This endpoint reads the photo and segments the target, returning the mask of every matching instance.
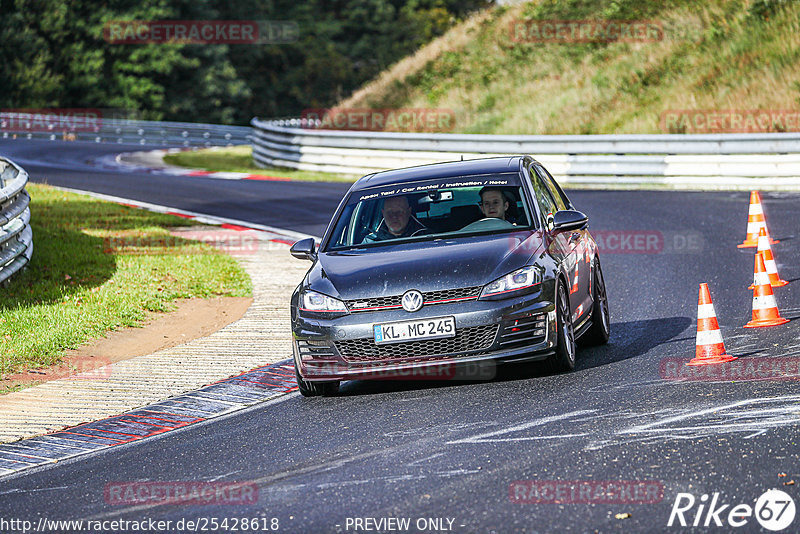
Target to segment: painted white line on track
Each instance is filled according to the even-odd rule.
[[[319,241],[319,237],[289,230],[236,219],[227,218],[161,205],[83,190],[56,186],[48,186],[55,189],[89,196],[98,199],[139,208],[159,213],[180,215],[190,217],[199,222],[219,225],[226,224],[234,225],[269,233],[274,234],[279,238],[284,237],[288,240],[298,240],[313,237]]]

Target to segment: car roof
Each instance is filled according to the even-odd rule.
[[[437,163],[385,171],[367,175],[357,180],[350,191],[355,191],[380,186],[399,183],[414,182],[426,179],[432,179],[487,174],[513,172],[519,171],[520,160],[522,156],[509,157],[505,156],[441,163]]]

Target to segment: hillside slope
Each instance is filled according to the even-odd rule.
[[[666,133],[717,131],[706,127],[715,110],[784,110],[795,116],[760,125],[749,124],[749,131],[800,130],[797,118],[800,108],[800,2],[713,0],[701,4],[693,0],[639,1],[619,0],[599,6],[589,0],[541,1],[497,7],[480,13],[398,63],[337,106],[341,108],[431,108],[452,110],[457,118],[454,131],[468,133],[539,134]],[[580,21],[643,21],[656,32],[625,42],[578,42],[569,35],[592,35],[563,32],[560,39],[547,32],[547,23],[557,21],[580,25]],[[705,110],[700,118],[674,110]],[[747,122],[729,130],[748,130]]]

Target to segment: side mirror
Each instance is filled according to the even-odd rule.
[[[573,210],[562,210],[554,213],[553,226],[553,231],[562,231],[575,230],[585,228],[588,223],[588,216],[579,211]]]
[[[314,238],[307,238],[297,242],[289,249],[292,256],[298,259],[314,261],[317,256],[315,249],[315,242]]]

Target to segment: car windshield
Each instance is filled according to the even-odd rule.
[[[502,233],[531,228],[532,217],[517,173],[464,176],[380,186],[351,193],[335,225],[327,246],[326,251],[342,250],[355,247],[373,247],[414,240],[420,241],[482,233]]]

